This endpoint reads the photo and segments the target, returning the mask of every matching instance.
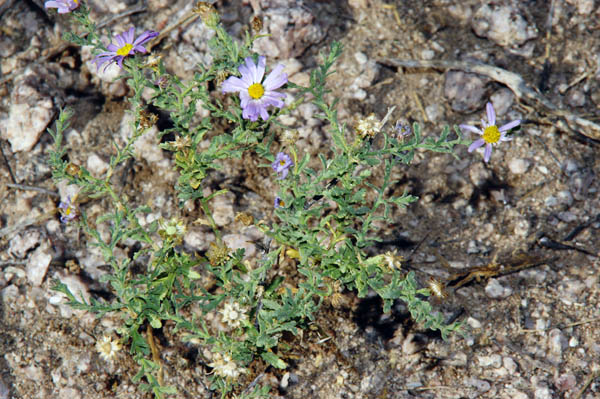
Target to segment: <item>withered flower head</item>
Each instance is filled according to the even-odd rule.
[[[211,28],[215,28],[218,23],[220,19],[219,15],[217,11],[213,5],[207,2],[199,1],[194,8],[192,12],[199,14],[202,20],[207,26]]]
[[[299,138],[299,132],[296,130],[286,130],[282,135],[282,142],[286,145],[290,146],[296,144]]]
[[[254,219],[253,216],[248,213],[244,212],[239,212],[235,217],[235,221],[239,221],[246,226],[252,225],[254,223]]]
[[[231,250],[225,243],[221,242],[211,242],[208,250],[206,254],[209,261],[212,266],[223,265],[229,258],[229,253]]]
[[[255,33],[259,33],[262,29],[263,25],[262,20],[259,16],[254,16],[251,21],[251,25],[253,30]]]
[[[438,299],[439,300],[447,299],[448,295],[445,289],[445,285],[441,281],[437,280],[432,277],[431,279],[430,277],[428,284],[428,288],[432,295]]]
[[[66,168],[65,172],[69,175],[74,177],[80,174],[80,167],[77,165],[73,163],[69,163]]]
[[[381,130],[382,124],[377,118],[374,113],[372,113],[365,118],[359,120],[355,128],[359,136],[362,138],[368,137],[371,138],[378,134]]]
[[[221,86],[224,81],[228,78],[229,74],[227,71],[223,70],[219,70],[217,73],[216,80],[215,84],[218,86]]]
[[[140,127],[145,130],[146,129],[150,128],[155,125],[158,119],[158,116],[145,110],[141,110],[139,115],[139,119]]]
[[[172,147],[179,151],[183,151],[187,148],[191,147],[191,139],[187,136],[177,136],[175,140],[176,141],[170,142],[170,143]]]

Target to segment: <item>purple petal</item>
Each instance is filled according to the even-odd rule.
[[[261,82],[264,76],[266,63],[266,59],[263,55],[258,57],[258,62],[256,72],[257,73],[255,77],[256,78],[255,82]]]
[[[286,178],[289,172],[289,169],[284,169],[281,173],[278,178],[280,180],[282,180]]]
[[[244,81],[237,77],[232,76],[223,82],[222,87],[222,91],[223,93],[234,92],[240,92],[247,91],[248,86]]]
[[[247,91],[246,89],[246,91],[242,91],[239,93],[241,101],[239,105],[243,108],[247,107],[250,102],[254,102],[257,100],[252,99],[249,95]]]
[[[123,33],[123,38],[127,44],[133,44],[134,39],[135,29],[134,27],[131,27],[129,30]]]
[[[259,115],[259,111],[258,107],[255,103],[251,102],[244,108],[243,109],[243,113],[242,115],[244,119],[248,119],[252,121],[256,121],[257,120]]]
[[[285,104],[282,100],[280,100],[278,95],[282,93],[277,93],[271,92],[273,93],[268,93],[264,95],[263,96],[260,100],[263,105],[266,106],[270,106],[268,105],[274,106],[279,108],[283,108]]]
[[[460,124],[459,127],[462,129],[464,129],[480,135],[483,135],[483,131],[476,127],[471,125]]]
[[[247,86],[249,86],[254,83],[251,78],[252,74],[250,70],[245,64],[241,64],[238,68],[238,70],[242,76],[241,79],[245,82],[247,82]]]
[[[135,46],[143,44],[155,37],[159,35],[159,33],[155,31],[145,31],[137,38],[133,44],[135,48]]]
[[[116,44],[118,45],[114,46],[118,49],[122,48],[127,43],[123,35],[124,34],[118,34],[115,36]]]
[[[133,47],[131,52],[135,53],[136,52],[144,54],[147,52],[146,48],[141,45],[137,45]]]
[[[252,82],[249,84],[258,83],[261,81],[257,78],[258,74],[257,67],[254,63],[251,57],[247,57],[246,59],[245,57],[245,63],[244,67],[245,71],[242,71],[242,67],[241,65],[239,69],[242,74],[242,79]]]
[[[264,82],[264,86],[267,91],[274,90],[280,87],[288,81],[288,77],[287,74],[282,72],[284,67],[283,65],[277,65],[268,75]]]
[[[509,130],[521,124],[521,120],[515,120],[513,121],[508,123],[500,127],[499,130],[500,132],[504,132]]]
[[[120,48],[115,45],[111,43],[111,44],[108,45],[107,48],[110,52],[115,53],[119,50],[119,49]]]
[[[496,123],[496,116],[494,108],[491,102],[488,102],[486,105],[486,109],[488,120],[489,125],[495,125]]]
[[[476,149],[484,145],[485,144],[485,140],[481,139],[478,139],[471,144],[468,149],[468,152],[472,152]]]
[[[260,105],[259,108],[261,118],[265,121],[266,121],[269,119],[269,115],[267,111],[266,106]]]
[[[489,160],[491,156],[492,150],[492,146],[491,144],[487,144],[485,148],[484,155],[484,161],[487,163]]]

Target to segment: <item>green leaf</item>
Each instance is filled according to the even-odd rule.
[[[271,365],[276,368],[283,369],[287,368],[287,364],[272,352],[264,352],[261,354],[261,358],[265,361]]]

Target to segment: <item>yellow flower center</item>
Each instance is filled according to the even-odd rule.
[[[262,97],[264,93],[264,87],[259,83],[255,83],[250,86],[249,85],[248,91],[249,95],[254,99],[258,99]]]
[[[501,134],[497,126],[496,125],[492,125],[485,128],[483,134],[483,138],[486,143],[494,144],[498,142],[501,136]]]
[[[79,4],[79,0],[73,0],[75,4],[79,5],[77,4]]]
[[[72,210],[71,206],[68,206],[64,211],[65,215],[69,216],[71,214]]]
[[[125,44],[125,45],[118,50],[117,50],[116,54],[120,56],[127,56],[130,52],[133,47],[133,45],[131,44]]]
[[[285,166],[286,162],[286,161],[282,159],[283,160],[279,160],[281,161],[279,162],[281,166]]]
[[[281,207],[285,207],[285,202],[282,200],[279,201],[279,206]]]

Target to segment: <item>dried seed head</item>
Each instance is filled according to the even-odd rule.
[[[100,354],[101,357],[107,361],[111,361],[115,358],[116,354],[121,348],[121,344],[117,341],[113,341],[110,336],[103,336],[102,340],[98,340],[96,344],[96,349]]]
[[[71,163],[69,163],[66,168],[65,171],[67,174],[74,177],[80,174],[80,168],[78,165]]]
[[[218,242],[210,242],[209,249],[206,254],[209,261],[212,266],[223,265],[229,258],[229,254],[230,250],[225,243],[221,242],[217,243]]]
[[[285,145],[290,146],[296,144],[299,138],[299,132],[296,130],[287,130],[283,133],[282,137],[282,141]]]
[[[436,279],[432,278],[430,278],[428,284],[428,288],[432,295],[438,299],[439,300],[443,300],[447,298],[448,296],[447,292],[446,292],[444,283]]]
[[[192,12],[199,14],[203,22],[209,27],[214,29],[218,24],[220,19],[219,15],[217,11],[213,5],[207,2],[199,1],[194,8]]]
[[[191,147],[191,139],[187,136],[177,136],[175,140],[175,141],[169,143],[175,149],[179,151],[183,151],[187,148]]]
[[[254,16],[251,21],[251,25],[254,32],[258,34],[262,29],[263,25],[262,20],[259,16]]]
[[[390,270],[392,270],[395,268],[400,269],[401,267],[401,263],[404,259],[403,257],[396,254],[396,250],[392,251],[387,251],[383,256],[383,260]]]
[[[382,124],[377,118],[373,112],[367,117],[359,120],[355,128],[359,136],[362,138],[368,137],[371,138],[378,134],[380,132]]]
[[[254,217],[248,213],[244,212],[239,212],[235,217],[234,221],[239,221],[246,226],[252,225],[254,222]]]
[[[155,125],[158,119],[158,116],[145,110],[141,110],[139,115],[139,119],[140,127],[145,130],[146,129],[150,128]]]
[[[221,86],[224,81],[228,78],[229,74],[227,71],[223,70],[219,70],[217,73],[216,78],[216,82],[215,82],[217,86]]]
[[[151,55],[146,61],[144,65],[144,67],[154,69],[152,70],[158,71],[158,68],[160,64],[161,59],[161,55]]]

